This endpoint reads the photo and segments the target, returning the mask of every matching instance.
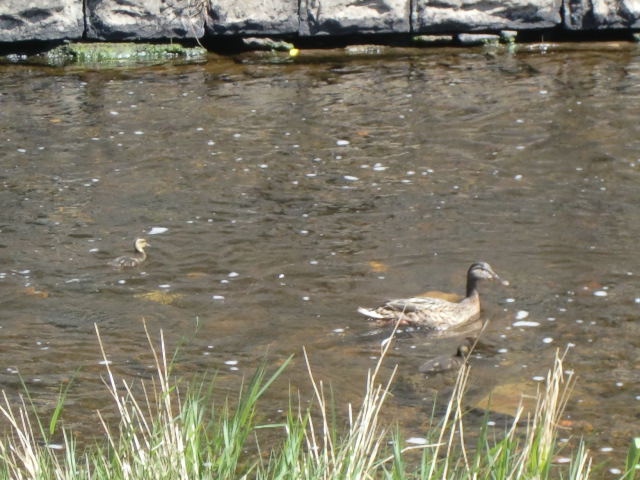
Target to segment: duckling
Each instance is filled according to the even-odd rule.
[[[419,367],[419,373],[438,373],[454,369],[459,370],[462,365],[466,363],[468,354],[470,353],[471,345],[469,341],[466,339],[458,345],[456,356],[438,356],[426,362]]]
[[[147,246],[150,246],[144,238],[136,238],[134,242],[134,256],[121,256],[109,262],[110,266],[118,268],[129,268],[139,266],[146,258],[146,254],[144,250]]]
[[[437,330],[442,330],[466,324],[478,319],[481,311],[479,294],[477,288],[478,281],[483,279],[496,281],[501,284],[507,286],[508,282],[499,278],[490,265],[484,262],[476,262],[471,265],[467,274],[466,297],[459,302],[451,302],[441,299],[426,297],[418,297],[392,300],[377,309],[358,308],[358,312],[372,319],[391,321],[399,321],[401,324]]]

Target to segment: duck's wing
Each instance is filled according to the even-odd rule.
[[[412,298],[390,300],[381,307],[374,309],[363,308],[363,307],[358,308],[358,312],[370,318],[377,319],[397,319],[401,318],[410,321],[418,321],[424,316],[432,316],[434,311],[438,317],[440,312],[447,314],[452,311],[455,304],[440,299],[425,297],[416,297]]]
[[[136,266],[142,263],[138,259],[130,257],[125,256],[121,256],[107,263],[114,268],[131,268]]]
[[[446,309],[455,305],[450,302],[441,299],[426,297],[412,297],[414,298],[400,299],[396,299],[388,301],[383,308],[388,308],[395,311],[413,312],[417,312],[423,310],[442,309],[440,308]]]

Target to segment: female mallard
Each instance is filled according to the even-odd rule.
[[[504,285],[508,285],[507,281],[501,280],[488,263],[478,262],[471,265],[467,274],[466,297],[459,302],[455,303],[440,299],[427,297],[420,297],[392,300],[376,309],[357,308],[360,313],[367,316],[371,319],[394,321],[418,327],[424,327],[437,330],[442,330],[472,322],[480,317],[480,300],[477,285],[478,281],[483,279],[494,280]]]
[[[121,256],[109,262],[109,266],[110,265],[117,268],[129,268],[139,266],[146,258],[146,254],[144,250],[147,246],[150,246],[144,238],[136,238],[134,242],[134,256]]]

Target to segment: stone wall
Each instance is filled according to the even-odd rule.
[[[634,0],[130,0],[1,0],[0,5],[0,42],[79,40],[83,39],[112,41],[222,37],[230,35],[261,36],[317,37],[330,35],[399,33],[404,34],[456,33],[505,30],[563,29],[569,31],[582,31],[624,29],[640,29],[640,1]]]

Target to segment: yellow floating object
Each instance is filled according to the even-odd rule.
[[[299,51],[299,49],[295,48],[293,48],[289,50],[289,55],[293,57],[298,55]]]
[[[373,260],[368,262],[367,263],[367,264],[373,272],[379,273],[382,272],[386,272],[387,270],[387,266],[380,262]]]

